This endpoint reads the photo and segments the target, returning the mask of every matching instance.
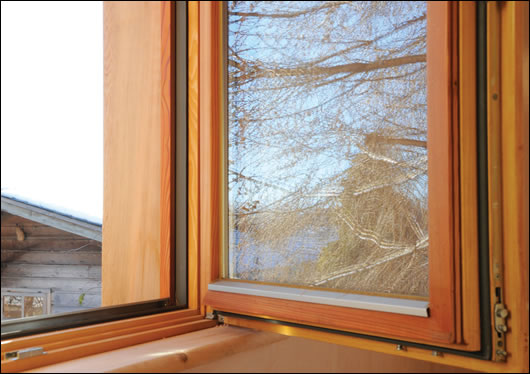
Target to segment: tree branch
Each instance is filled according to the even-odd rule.
[[[347,73],[351,74],[355,74],[403,65],[426,62],[426,54],[413,55],[384,60],[376,61],[368,63],[352,63],[340,65],[320,67],[316,66],[315,67],[279,68],[262,68],[255,65],[250,68],[253,69],[246,74],[242,74],[241,79],[272,78],[283,77],[304,76],[308,75],[313,76],[328,76]]]

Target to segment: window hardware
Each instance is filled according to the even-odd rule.
[[[509,330],[506,323],[506,319],[509,315],[509,312],[502,303],[496,303],[494,306],[494,313],[496,336],[496,340],[495,344],[496,350],[496,361],[502,361],[506,360],[507,354],[505,347],[505,333]]]
[[[510,313],[508,309],[504,308],[504,304],[495,304],[495,329],[498,332],[502,334],[508,331],[508,327],[506,325],[506,319]]]
[[[220,323],[224,323],[224,317],[217,312],[218,311],[214,311],[211,313],[207,313],[205,317],[207,319],[212,320],[216,320]]]
[[[30,348],[7,352],[5,354],[5,359],[8,360],[14,360],[27,358],[41,355],[46,354],[42,347],[34,347]]]
[[[506,309],[503,308],[505,307],[501,304],[497,304],[495,309],[495,313],[496,317],[503,318],[503,319],[507,317],[509,315],[509,311]]]
[[[506,358],[507,354],[508,353],[504,350],[497,350],[496,352],[497,356],[501,356],[505,358]]]

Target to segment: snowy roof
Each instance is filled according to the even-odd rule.
[[[95,217],[54,205],[41,202],[22,197],[12,193],[2,191],[1,196],[1,210],[30,220],[44,224],[85,237],[102,242],[102,227],[101,220]]]

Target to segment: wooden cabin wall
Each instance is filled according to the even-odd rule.
[[[60,313],[97,307],[101,306],[101,243],[8,213],[2,211],[1,234],[1,260],[2,264],[1,279],[1,288],[51,289],[51,313]],[[17,226],[23,230],[26,236],[23,241],[18,241],[15,230]],[[84,296],[80,305],[80,297],[83,293]]]

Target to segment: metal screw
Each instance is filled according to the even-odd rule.
[[[401,344],[397,344],[396,349],[398,351],[403,351],[407,350],[404,348],[406,347]]]
[[[497,350],[496,353],[497,355],[505,357],[507,356],[507,352],[504,350]]]
[[[442,356],[442,352],[438,351],[432,351],[432,355],[435,356],[440,357]]]
[[[503,332],[507,332],[508,330],[507,326],[505,325],[500,324],[500,325],[497,326],[500,331]]]
[[[493,100],[497,100],[498,98],[498,94],[494,93],[492,96]]]
[[[497,314],[496,312],[497,317],[504,318],[506,318],[509,314],[508,310],[503,308],[504,309],[501,309],[497,310]]]

